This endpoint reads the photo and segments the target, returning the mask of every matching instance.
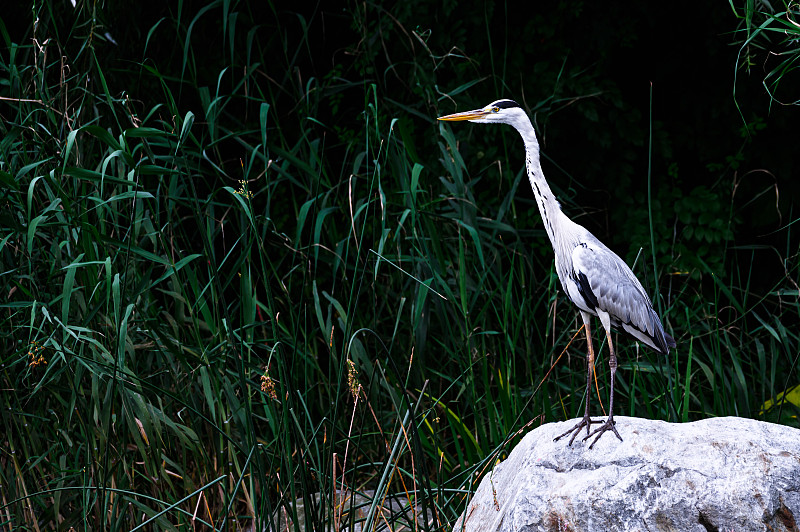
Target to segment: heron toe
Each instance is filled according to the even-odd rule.
[[[615,422],[612,417],[609,417],[606,422],[585,437],[583,440],[584,442],[596,434],[597,436],[588,448],[592,449],[593,447],[604,433],[609,429],[613,431],[613,432],[620,441],[624,441],[623,440],[615,427]]]
[[[568,446],[571,446],[573,442],[579,433],[581,429],[585,426],[587,430],[587,436],[584,440],[590,436],[590,428],[591,424],[596,423],[601,423],[601,420],[592,420],[590,416],[584,415],[581,421],[573,427],[562,434],[553,439],[556,441],[570,434],[573,434],[569,441]]]

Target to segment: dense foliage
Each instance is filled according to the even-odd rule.
[[[618,413],[679,422],[728,414],[798,424],[798,282],[796,104],[792,36],[778,42],[798,13],[770,12],[766,4],[696,6],[692,17],[673,3],[638,3],[617,12],[600,3],[546,3],[524,18],[513,5],[489,2],[354,3],[308,9],[287,3],[220,1],[141,4],[38,2],[0,13],[0,267],[0,416],[5,435],[0,444],[0,529],[171,529],[178,526],[214,529],[324,529],[355,508],[334,498],[339,489],[368,494],[361,512],[368,528],[413,522],[421,510],[426,531],[451,526],[478,480],[532,425],[574,417],[583,402],[585,342],[574,311],[559,289],[550,249],[525,177],[519,139],[511,128],[439,125],[434,117],[511,96],[530,112],[543,145],[545,173],[567,212],[628,260],[651,294],[678,346],[667,361],[619,335]],[[608,373],[602,346],[595,409],[607,404]],[[402,510],[379,511],[387,496],[414,502]],[[775,51],[784,61],[757,70]]]

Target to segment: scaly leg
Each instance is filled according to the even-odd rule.
[[[591,315],[585,311],[581,311],[586,335],[588,355],[587,356],[587,381],[585,397],[586,402],[584,415],[581,421],[576,425],[564,433],[554,438],[554,442],[572,433],[573,434],[568,443],[569,447],[585,425],[587,432],[588,439],[591,424],[601,422],[599,421],[593,421],[590,416],[590,407],[591,387],[595,357],[592,340],[590,323],[591,321]]]
[[[607,430],[612,430],[619,440],[623,441],[616,428],[613,418],[614,387],[617,362],[610,332],[610,323],[605,322],[610,321],[607,313],[598,314],[606,330],[606,335],[609,347],[610,355],[609,361],[611,381],[608,419],[599,427],[585,437],[584,440],[585,441],[596,434],[597,436],[588,448],[592,449],[594,445]]]

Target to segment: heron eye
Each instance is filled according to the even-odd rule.
[[[492,107],[492,112],[494,113],[498,113],[499,111],[499,107],[494,107],[493,109]]]

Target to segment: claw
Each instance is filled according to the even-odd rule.
[[[587,435],[584,439],[588,438],[591,434],[589,433],[591,424],[594,423],[599,423],[602,421],[596,420],[592,420],[590,416],[584,415],[581,421],[572,428],[568,430],[564,433],[554,438],[554,441],[557,441],[562,438],[570,434],[570,433],[574,433],[569,441],[568,446],[571,446],[576,437],[580,432],[581,429],[585,426],[587,431]]]
[[[623,440],[615,427],[615,422],[613,419],[613,415],[607,419],[607,421],[588,435],[588,428],[587,431],[587,436],[583,440],[584,442],[596,434],[598,435],[590,445],[588,449],[592,449],[594,445],[607,430],[612,430],[613,432],[620,441],[624,441]]]

